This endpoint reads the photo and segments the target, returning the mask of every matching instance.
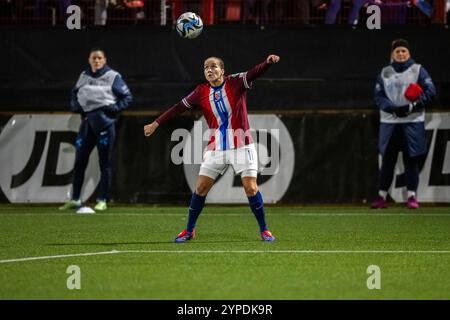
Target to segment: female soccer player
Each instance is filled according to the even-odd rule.
[[[176,237],[175,242],[181,243],[195,238],[195,224],[204,206],[206,196],[219,175],[224,173],[228,165],[232,165],[236,174],[240,174],[245,192],[248,198],[250,207],[258,222],[262,240],[274,242],[275,238],[268,229],[265,219],[263,201],[257,185],[257,175],[258,165],[257,154],[249,130],[246,101],[246,90],[250,88],[253,81],[268,69],[270,65],[278,62],[281,58],[276,55],[269,55],[266,60],[246,72],[225,76],[224,62],[221,58],[215,57],[207,58],[204,62],[204,74],[206,82],[197,86],[194,91],[157,118],[154,122],[144,126],[144,133],[147,137],[152,135],[158,126],[179,114],[196,106],[201,107],[211,133],[208,149],[205,153],[198,177],[195,191],[192,196],[189,208],[187,228]]]
[[[100,191],[95,210],[102,211],[106,210],[111,181],[112,153],[116,135],[115,124],[119,113],[130,105],[132,101],[132,95],[126,84],[119,73],[108,67],[104,50],[95,48],[91,50],[89,56],[89,67],[82,72],[72,92],[71,111],[81,114],[81,123],[75,144],[76,148],[72,199],[63,205],[60,210],[80,208],[82,204],[80,197],[85,172],[90,154],[95,146],[97,146],[101,172]]]

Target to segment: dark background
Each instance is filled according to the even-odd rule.
[[[112,26],[70,31],[66,28],[37,26],[0,28],[0,111],[67,111],[70,92],[83,68],[87,65],[87,57],[90,48],[99,46],[105,49],[109,65],[121,73],[135,95],[135,102],[129,110],[163,110],[188,94],[203,77],[202,68],[204,58],[212,55],[223,57],[227,74],[244,71],[263,60],[270,53],[281,55],[281,62],[269,70],[257,83],[258,90],[252,90],[249,94],[249,108],[255,110],[344,109],[373,108],[372,95],[375,80],[382,67],[389,63],[391,40],[401,37],[410,41],[412,57],[429,71],[438,89],[439,96],[435,104],[436,108],[448,109],[450,105],[450,31],[441,25],[391,27],[373,31],[362,28],[355,30],[348,27],[266,27],[262,29],[257,26],[208,26],[199,38],[189,40],[181,39],[171,27],[143,26]]]

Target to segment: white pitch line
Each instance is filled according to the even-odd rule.
[[[14,259],[0,260],[0,263],[21,262],[26,261],[40,260],[53,259],[70,257],[87,256],[99,255],[114,254],[120,253],[122,252],[115,250],[111,250],[113,251],[96,252],[90,253],[68,254],[62,255],[46,256],[34,257],[22,258]]]
[[[135,253],[177,253],[175,254],[184,253],[258,253],[280,253],[284,254],[288,253],[311,254],[320,254],[324,253],[341,254],[371,254],[375,253],[388,254],[450,254],[450,250],[410,250],[412,251],[404,250],[114,250],[110,251],[96,252],[87,253],[71,254],[48,256],[33,257],[13,259],[0,260],[0,263],[7,263],[54,259],[72,257],[103,255],[112,254]]]
[[[410,250],[412,251],[404,250],[125,250],[119,252],[124,253],[320,253],[385,253],[415,253],[426,254],[430,253],[435,254],[437,253],[442,254],[449,254],[450,250]]]
[[[143,217],[150,216],[182,216],[184,217],[188,215],[187,211],[186,213],[106,213],[90,214],[87,216],[95,216],[99,217],[106,216],[145,216]],[[74,214],[62,213],[64,214],[58,213],[6,213],[4,214],[0,214],[0,218],[2,216],[54,216],[69,217],[82,216],[86,216],[86,214],[80,214],[72,213]],[[234,213],[213,213],[209,215],[217,216],[238,216],[251,215],[250,210],[248,214]]]
[[[442,213],[432,213],[428,214],[422,213],[424,214],[416,213],[289,213],[290,216],[367,216],[372,217],[385,216],[389,217],[404,216],[411,216],[418,217],[416,216],[427,217],[432,217],[445,216],[450,217],[450,214]],[[272,214],[275,215],[277,214]]]

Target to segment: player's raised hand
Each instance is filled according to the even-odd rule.
[[[280,58],[279,56],[275,55],[272,54],[267,57],[266,62],[269,64],[273,64],[279,62]]]
[[[147,137],[151,136],[159,125],[158,122],[155,121],[149,124],[144,126],[144,135]]]

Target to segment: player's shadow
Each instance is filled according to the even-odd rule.
[[[74,243],[47,243],[44,245],[51,246],[106,246],[129,245],[149,245],[170,244],[174,244],[174,241],[144,241],[146,242],[140,241],[142,242],[96,242],[84,243],[80,242]],[[225,240],[211,240],[205,241],[197,240],[191,243],[200,243],[204,244],[209,243],[248,243],[261,242],[261,240],[229,240],[223,239]]]
[[[84,243],[80,242],[76,243],[48,243],[45,245],[52,246],[102,246],[106,246],[127,245],[142,245],[140,244],[148,245],[163,244],[174,243],[171,241],[147,241],[145,242],[98,242]]]

